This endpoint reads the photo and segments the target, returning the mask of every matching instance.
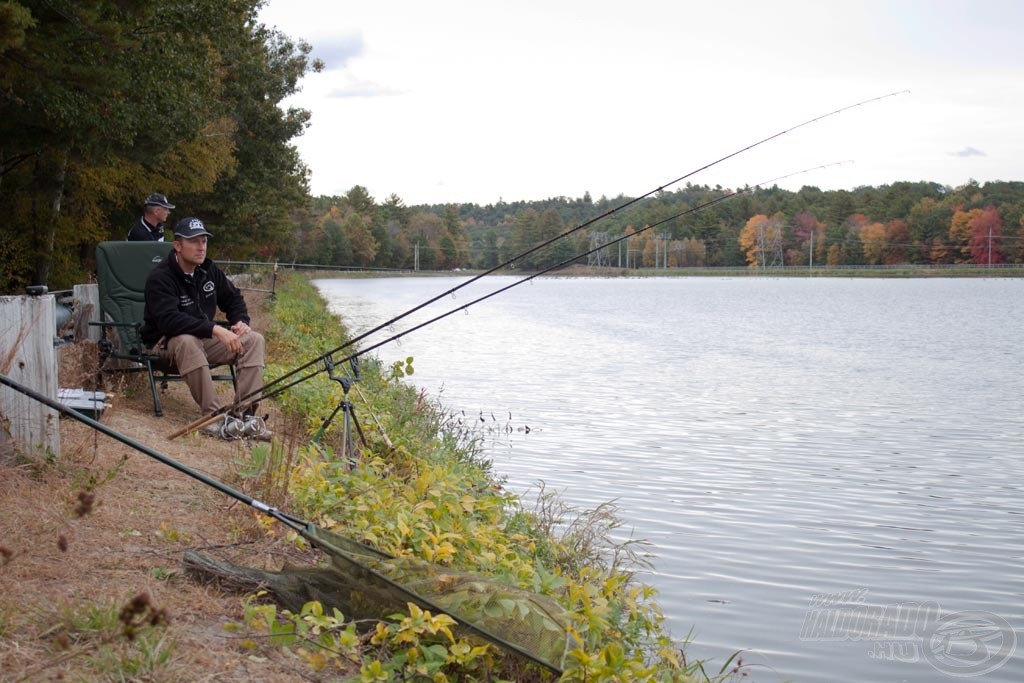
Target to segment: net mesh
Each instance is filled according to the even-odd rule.
[[[459,634],[479,637],[560,673],[563,668],[568,644],[568,618],[564,609],[553,599],[497,580],[451,569],[416,558],[392,556],[330,531],[309,525],[303,535],[330,557],[329,565],[313,568],[286,567],[277,572],[246,568],[191,553],[186,558],[186,565],[242,584],[259,585],[269,590],[282,605],[297,613],[306,602],[317,600],[327,608],[338,608],[349,620],[378,620],[406,611],[409,601],[423,609],[446,613],[457,621]]]

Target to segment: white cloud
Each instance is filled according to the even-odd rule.
[[[983,157],[987,156],[986,153],[973,147],[969,146],[951,154],[955,156],[960,157]]]

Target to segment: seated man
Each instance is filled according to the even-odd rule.
[[[261,387],[264,362],[264,337],[250,328],[246,303],[241,293],[215,264],[206,256],[209,233],[200,219],[186,216],[174,228],[173,251],[149,273],[145,288],[144,322],[141,331],[143,343],[159,356],[172,362],[182,376],[204,416],[219,410],[221,405],[216,395],[210,365],[233,364],[236,370],[236,400],[256,400]],[[242,419],[228,416],[202,428],[208,433],[227,438],[247,437],[267,439],[272,435],[255,413],[255,402],[243,414]],[[213,323],[217,307],[227,316],[229,328]]]

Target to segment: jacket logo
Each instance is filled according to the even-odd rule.
[[[158,263],[162,261],[164,257],[160,256],[154,256],[151,261],[153,263]]]
[[[207,293],[213,292],[215,288],[214,282],[208,280],[203,286],[203,291]]]

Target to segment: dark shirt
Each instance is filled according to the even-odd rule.
[[[230,326],[242,320],[248,324],[250,320],[243,295],[214,263],[208,258],[196,269],[191,277],[186,276],[178,263],[175,251],[151,270],[146,282],[145,293],[144,322],[141,331],[143,343],[149,348],[162,338],[185,334],[203,338],[212,337],[216,312],[218,308],[224,313]]]
[[[155,227],[150,225],[144,218],[140,218],[133,226],[130,230],[127,236],[127,241],[164,241],[164,224],[162,223]]]

